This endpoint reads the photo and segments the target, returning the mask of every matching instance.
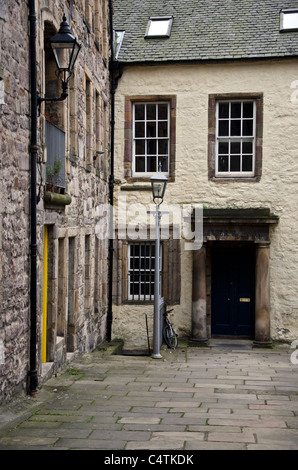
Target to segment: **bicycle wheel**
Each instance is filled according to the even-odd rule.
[[[173,329],[171,325],[166,325],[164,328],[163,333],[164,339],[168,347],[172,349],[176,349],[178,342],[177,336]]]

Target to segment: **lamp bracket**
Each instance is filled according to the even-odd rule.
[[[39,116],[41,112],[41,103],[44,102],[60,102],[65,100],[68,96],[68,82],[66,82],[62,81],[62,92],[60,97],[51,98],[47,97],[41,97],[38,91],[37,94],[37,103],[39,111]]]

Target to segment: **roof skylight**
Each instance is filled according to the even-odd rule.
[[[145,37],[150,38],[155,38],[170,37],[173,20],[173,16],[168,16],[164,17],[151,17],[149,20],[147,29]]]
[[[280,16],[280,30],[283,31],[290,31],[297,30],[298,32],[298,9],[288,9],[286,10],[282,10]]]

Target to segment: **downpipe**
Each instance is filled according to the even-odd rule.
[[[112,338],[113,308],[113,274],[114,252],[113,226],[114,220],[113,214],[114,200],[114,150],[115,128],[115,93],[118,85],[118,81],[122,75],[122,69],[121,64],[115,62],[114,45],[113,10],[113,1],[109,0],[110,26],[110,47],[111,51],[110,68],[109,66],[110,74],[111,104],[111,126],[110,133],[111,131],[110,140],[111,166],[109,184],[110,223],[109,240],[109,287],[108,300],[107,323],[107,329],[106,338],[107,342],[111,342]]]
[[[35,0],[29,0],[29,7],[30,37],[30,51],[31,95],[31,140],[30,144],[31,182],[31,227],[30,262],[31,266],[30,279],[30,355],[28,377],[28,392],[32,397],[36,397],[38,384],[37,365],[37,351],[36,347],[37,343],[37,195],[36,191],[37,179],[37,158],[38,154],[37,135],[37,79],[36,56],[36,37],[37,39]]]

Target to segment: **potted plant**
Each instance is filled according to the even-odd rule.
[[[57,178],[61,170],[62,166],[62,162],[60,158],[58,157],[57,156],[54,162],[54,166],[52,167],[49,165],[46,166],[46,187],[47,191],[51,191],[55,190],[55,183],[57,183]]]

